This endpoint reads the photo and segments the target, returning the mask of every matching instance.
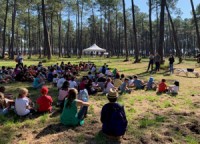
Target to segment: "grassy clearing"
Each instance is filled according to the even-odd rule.
[[[130,76],[136,74],[143,80],[147,81],[150,76],[154,77],[156,82],[159,82],[162,78],[166,79],[168,85],[172,85],[174,80],[180,81],[180,90],[179,94],[175,96],[166,94],[157,95],[155,91],[151,91],[137,90],[130,94],[126,94],[119,97],[118,102],[123,105],[124,105],[127,117],[129,123],[127,132],[124,138],[121,142],[124,143],[188,143],[195,144],[200,143],[200,122],[199,118],[200,114],[200,95],[199,97],[200,82],[199,78],[196,78],[191,74],[188,79],[183,73],[179,76],[166,74],[167,64],[164,65],[159,73],[155,74],[145,73],[147,66],[147,60],[142,60],[142,63],[134,64],[130,61],[124,63],[122,58],[103,59],[91,58],[84,58],[80,59],[74,58],[69,59],[65,58],[54,58],[51,61],[40,59],[40,61],[45,61],[44,65],[47,66],[63,61],[66,63],[69,61],[74,64],[78,64],[79,61],[93,61],[98,67],[106,63],[112,68],[117,68],[120,72],[125,74],[125,76]],[[90,105],[88,116],[83,127],[66,127],[60,124],[59,121],[60,113],[58,113],[51,115],[46,114],[32,119],[22,119],[16,116],[13,112],[5,116],[0,116],[0,144],[11,143],[17,143],[21,144],[26,143],[112,143],[112,141],[107,139],[100,131],[101,130],[100,113],[102,106],[108,102],[106,97],[100,94],[99,95],[90,97],[91,107]],[[16,82],[14,83],[5,85],[7,92],[12,93],[16,98],[17,94],[17,89],[20,87],[25,87],[29,89],[31,98],[35,101],[40,95],[38,91],[31,88],[31,83],[27,83]],[[191,68],[195,67],[195,62],[191,61],[184,61],[184,63],[175,65],[175,68]],[[58,93],[57,89],[52,87],[52,85],[48,84],[47,85],[50,89],[49,93],[53,98],[55,106]],[[37,65],[38,59],[36,57],[24,61],[26,65]],[[7,59],[6,61],[0,61],[0,65],[10,66],[14,66],[16,63]],[[200,67],[195,70],[200,71]]]

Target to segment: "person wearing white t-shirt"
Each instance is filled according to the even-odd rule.
[[[57,88],[60,89],[65,81],[66,81],[65,77],[63,77],[59,79],[57,83]]]
[[[91,71],[93,74],[96,70],[96,66],[94,65],[91,70]]]
[[[179,83],[180,82],[176,81],[173,83],[175,84],[169,87],[169,92],[173,94],[178,94],[179,88]]]
[[[26,88],[20,88],[19,91],[19,95],[17,99],[15,101],[15,110],[17,115],[22,116],[28,115],[30,113],[34,111],[32,107],[30,105],[30,101],[28,97],[27,99],[28,91]]]
[[[105,84],[105,85],[104,89],[105,87],[104,92],[107,93],[108,93],[111,88],[115,88],[113,84],[112,85],[112,81],[111,78],[108,78]]]
[[[78,88],[78,84],[77,83],[74,79],[74,78],[73,76],[69,82],[69,88],[76,88],[77,89]]]

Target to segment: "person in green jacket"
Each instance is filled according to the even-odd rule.
[[[80,100],[77,99],[77,95],[78,93],[76,89],[73,88],[69,90],[68,95],[68,97],[69,98],[65,99],[63,110],[60,118],[60,122],[65,125],[69,126],[73,126],[82,125],[84,124],[84,119],[87,112],[87,108],[90,104],[88,102],[84,102]],[[78,108],[80,106],[81,108],[78,112]]]

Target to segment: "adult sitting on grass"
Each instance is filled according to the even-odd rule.
[[[105,104],[102,109],[101,114],[101,121],[103,125],[102,124],[102,129],[103,133],[112,138],[116,138],[118,139],[125,134],[127,126],[128,121],[127,123],[126,115],[124,109],[124,107],[120,105],[116,102],[118,97],[118,92],[114,89],[110,89],[109,94],[108,92],[107,97],[109,101],[109,103]]]
[[[15,104],[15,110],[17,115],[22,116],[26,116],[30,114],[30,113],[34,113],[35,111],[31,105],[31,100],[27,97],[28,95],[28,89],[24,88],[20,88],[19,90],[19,94],[17,99],[16,97]]]
[[[43,86],[40,91],[41,92],[41,96],[37,99],[37,103],[39,107],[37,112],[40,113],[52,112],[52,103],[53,101],[51,96],[47,95],[48,93],[48,88],[45,86]]]
[[[143,81],[139,79],[138,78],[135,74],[133,83],[135,88],[138,89],[144,89],[145,86]]]
[[[70,89],[68,94],[68,98],[66,99],[65,100],[63,109],[60,119],[61,123],[65,125],[74,126],[82,125],[84,124],[84,120],[87,109],[87,108],[89,105],[89,103],[88,102],[84,102],[80,100],[77,99],[77,95],[78,93],[76,89]],[[78,113],[78,108],[79,106],[82,107]]]

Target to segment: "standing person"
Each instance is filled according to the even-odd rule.
[[[85,124],[84,123],[84,117],[87,110],[87,108],[85,108],[89,106],[89,104],[88,102],[84,102],[80,100],[77,99],[77,95],[78,93],[76,89],[73,88],[69,90],[68,94],[68,98],[66,99],[65,100],[63,110],[61,115],[60,118],[61,123],[65,125],[76,126]],[[78,106],[82,107],[81,108],[79,112],[78,111]]]
[[[107,97],[109,101],[109,103],[105,104],[102,109],[101,113],[102,131],[105,134],[110,137],[119,139],[119,138],[125,134],[128,122],[127,123],[126,115],[124,109],[124,107],[117,103],[118,93],[115,89],[110,89],[109,94],[108,92]]]
[[[148,66],[147,71],[148,72],[151,66],[151,71],[153,71],[154,57],[153,53],[152,55],[151,53],[149,57],[149,62]]]
[[[39,113],[52,112],[52,105],[53,101],[51,96],[48,95],[48,88],[45,86],[43,86],[40,91],[41,92],[41,96],[37,99],[37,103],[39,107],[38,110]]]
[[[175,61],[174,56],[172,55],[170,55],[169,60],[169,64],[170,74],[173,74],[174,72],[173,64]]]
[[[16,59],[17,62],[20,67],[20,64],[22,68],[23,66],[23,57],[22,53],[19,53],[19,54]]]
[[[155,63],[156,67],[155,70],[156,72],[160,70],[160,66],[161,58],[159,54],[157,52],[156,55],[154,58]]]

